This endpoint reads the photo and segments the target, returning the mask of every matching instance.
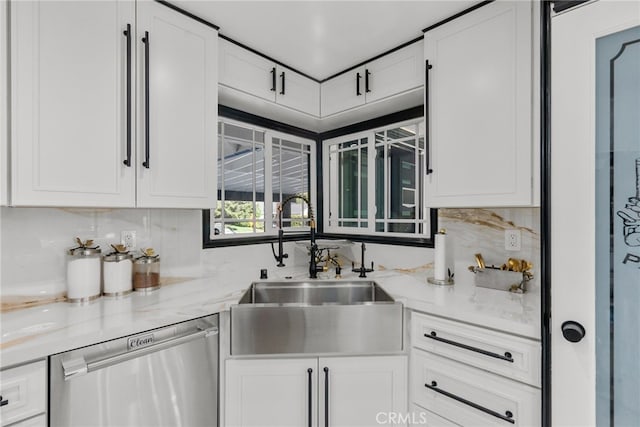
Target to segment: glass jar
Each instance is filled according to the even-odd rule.
[[[143,256],[134,260],[133,271],[133,286],[135,291],[151,291],[159,288],[160,284],[160,260],[159,256]]]
[[[75,303],[81,303],[90,301],[99,297],[101,293],[101,249],[97,248],[78,247],[67,251],[67,301]]]
[[[103,261],[103,294],[106,296],[118,297],[126,295],[132,292],[132,281],[133,259],[133,255],[128,253],[122,253],[114,252],[104,256]]]

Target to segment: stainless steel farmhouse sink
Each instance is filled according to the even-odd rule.
[[[231,355],[311,353],[355,353],[392,352],[402,350],[403,324],[403,305],[397,302],[374,281],[326,281],[311,280],[307,281],[253,282],[237,304],[230,308],[231,326]]]

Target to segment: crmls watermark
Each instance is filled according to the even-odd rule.
[[[376,422],[380,425],[427,425],[427,416],[425,412],[411,412],[407,413],[395,412],[380,412],[376,414]]]

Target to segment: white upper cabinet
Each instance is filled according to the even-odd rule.
[[[276,68],[278,90],[276,96],[276,102],[287,107],[316,116],[320,116],[320,87],[319,83],[285,67],[278,65]]]
[[[217,188],[215,184],[217,160],[217,32],[207,26],[176,12],[157,2],[138,2],[138,9],[138,87],[138,189],[137,198],[139,207],[169,207],[210,208],[215,206]]]
[[[252,52],[221,38],[219,41],[219,61],[218,65],[219,73],[219,83],[229,87],[275,103],[276,97],[277,72],[276,66],[273,62]]]
[[[127,159],[127,141],[133,135],[127,135],[127,117],[132,118],[134,113],[127,110],[127,67],[135,67],[127,59],[127,25],[131,26],[130,42],[134,51],[135,3],[130,1],[86,2],[20,1],[11,4],[11,37],[12,133],[11,137],[12,179],[11,203],[15,205],[41,205],[131,207],[135,205],[135,168],[122,163]]]
[[[326,81],[321,84],[321,114],[323,118],[365,104],[365,90],[364,83],[365,67],[363,66],[350,71],[346,72]]]
[[[372,102],[416,88],[423,86],[424,82],[424,73],[423,46],[423,42],[417,42],[375,60],[367,64],[365,72],[365,88],[366,102]]]
[[[136,21],[136,3],[130,0],[96,2],[64,1],[13,2],[11,9],[11,56],[12,118],[11,141],[12,172],[11,204],[18,206],[160,207],[202,208],[213,206],[217,189],[215,181],[217,130],[217,32],[156,2],[139,2]],[[147,31],[149,44],[141,42]]]
[[[528,2],[494,2],[448,23],[425,34],[425,58],[432,67],[428,72],[428,86],[425,103],[426,115],[429,119],[428,133],[430,150],[429,167],[433,172],[428,176],[425,195],[429,207],[527,206],[532,204],[532,88],[532,4]]]
[[[321,86],[321,116],[325,117],[376,101],[398,95],[423,86],[424,75],[423,54],[423,42],[419,41],[374,60],[364,65],[348,71],[323,82]]]
[[[221,39],[220,44],[219,66],[220,84],[229,88],[317,117],[320,113],[320,84],[309,78],[250,51],[227,40]]]

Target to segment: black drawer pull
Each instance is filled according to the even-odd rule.
[[[325,427],[329,427],[329,370],[328,366],[323,368],[325,375]]]
[[[504,415],[480,405],[458,396],[441,389],[437,387],[437,381],[431,381],[431,384],[425,384],[425,388],[426,387],[434,391],[459,402],[472,407],[483,412],[510,423],[515,425],[515,421],[513,418],[513,413],[510,411],[506,411]]]
[[[507,361],[513,364],[514,360],[510,352],[505,352],[504,355],[499,354],[464,344],[438,337],[436,332],[433,331],[429,334],[424,334],[424,338],[425,337],[441,342],[461,348],[482,354],[488,356],[499,359]]]
[[[308,427],[312,427],[313,423],[313,414],[312,407],[313,409],[312,394],[312,377],[313,369],[309,367],[307,371],[308,375]]]
[[[6,401],[0,394],[0,407],[8,405],[9,402],[7,398]]]

